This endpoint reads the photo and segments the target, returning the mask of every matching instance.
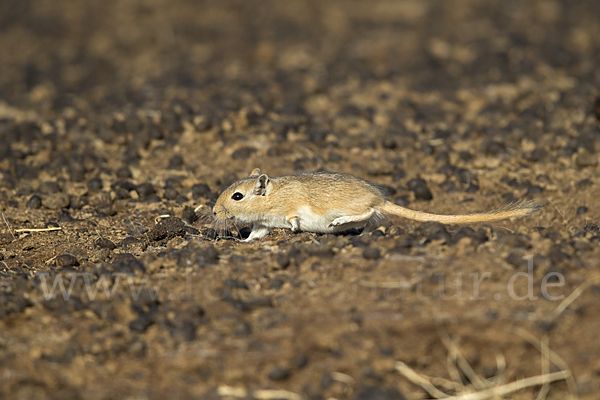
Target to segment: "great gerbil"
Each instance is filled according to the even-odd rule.
[[[536,211],[540,207],[534,202],[522,202],[489,212],[460,215],[441,215],[411,210],[387,201],[380,189],[374,184],[354,176],[340,173],[320,172],[308,172],[295,175],[270,178],[256,169],[248,176],[233,184],[220,195],[213,209],[217,222],[224,223],[228,221],[253,224],[252,231],[246,241],[263,238],[273,228],[288,228],[294,231],[328,233],[363,227],[370,228],[385,214],[391,214],[419,221],[434,221],[449,224],[457,224],[500,220],[508,218],[526,216]]]

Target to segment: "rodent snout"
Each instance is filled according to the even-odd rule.
[[[213,209],[213,216],[220,220],[223,220],[229,218],[229,214],[224,206],[215,206]]]

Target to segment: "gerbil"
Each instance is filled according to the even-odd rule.
[[[385,214],[391,214],[419,221],[433,221],[450,224],[455,224],[502,220],[507,218],[525,216],[530,214],[540,208],[537,204],[530,202],[519,203],[490,212],[461,215],[441,215],[411,210],[394,204],[386,200],[382,192],[375,184],[351,175],[326,172],[309,172],[295,175],[270,178],[256,169],[248,176],[233,184],[220,195],[213,209],[213,214],[219,222],[230,221],[253,224],[252,231],[246,241],[263,238],[273,228],[288,228],[294,231],[325,233],[337,232],[359,227],[371,228]]]

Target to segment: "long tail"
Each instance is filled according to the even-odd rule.
[[[536,202],[530,201],[523,201],[512,203],[498,209],[489,212],[457,215],[443,215],[423,212],[411,210],[394,204],[388,201],[379,210],[384,213],[391,214],[418,221],[426,222],[431,221],[449,224],[459,224],[502,220],[509,218],[527,216],[539,210],[542,206]]]

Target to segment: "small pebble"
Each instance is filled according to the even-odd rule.
[[[529,187],[527,192],[526,195],[529,195],[538,194],[542,193],[544,189],[541,186],[537,185],[533,185]]]
[[[468,151],[461,151],[460,153],[459,151],[459,156],[462,160],[467,161],[469,161],[473,159],[474,157],[472,153]]]
[[[64,210],[60,210],[59,213],[58,222],[63,223],[67,222],[71,222],[75,221],[75,220],[68,211],[63,209]]]
[[[113,250],[117,247],[116,246],[111,240],[104,238],[98,238],[100,239],[96,240],[95,245],[99,248],[103,248],[111,250]]]
[[[589,179],[584,179],[577,182],[577,187],[580,188],[585,188],[590,186],[593,184],[591,180]]]
[[[123,187],[118,187],[115,193],[117,199],[129,199],[131,196],[128,190]]]
[[[586,230],[592,232],[600,232],[600,228],[597,224],[591,223],[589,223],[584,226],[584,230]]]
[[[103,183],[101,179],[97,177],[90,179],[86,184],[87,187],[90,192],[98,192],[102,190],[103,188]]]
[[[257,151],[256,148],[252,147],[243,147],[233,152],[231,156],[233,160],[247,160],[253,154]]]
[[[121,167],[123,168],[119,168],[116,172],[116,176],[121,179],[128,179],[132,177],[132,174],[129,168],[127,167]]]
[[[542,149],[534,149],[529,155],[527,158],[531,161],[534,162],[538,162],[546,158],[547,154],[546,150]]]
[[[466,193],[471,193],[469,194],[476,193],[479,189],[479,185],[475,184],[470,184],[468,188],[466,190],[465,189]]]
[[[381,381],[383,380],[383,376],[376,371],[373,367],[367,366],[362,369],[362,374],[367,378],[373,379],[373,380],[377,381]]]
[[[578,207],[576,212],[578,216],[579,215],[582,215],[588,212],[588,208],[585,206],[581,206],[579,207]]]
[[[290,375],[290,373],[289,369],[281,367],[277,367],[270,371],[267,377],[271,380],[275,381],[279,381],[287,379]]]
[[[156,193],[156,189],[154,187],[151,183],[143,183],[138,185],[135,189],[138,194],[141,198],[147,197],[151,195]]]
[[[513,251],[506,257],[505,261],[511,265],[516,268],[522,268],[527,265],[527,261],[528,260],[524,259],[525,253],[522,251],[516,250],[518,251]]]
[[[277,278],[273,280],[272,280],[269,287],[270,290],[280,290],[285,283],[285,282],[283,279]]]
[[[277,261],[277,263],[281,269],[286,269],[290,264],[290,259],[287,254],[279,254],[276,259]]]
[[[151,323],[150,319],[146,316],[142,316],[130,322],[129,325],[130,331],[137,333],[141,333],[145,331],[151,324]]]
[[[169,240],[177,236],[185,236],[185,223],[179,218],[174,217],[170,217],[162,220],[147,233],[147,239],[150,241]]]
[[[200,198],[205,198],[209,199],[213,197],[213,195],[208,185],[203,183],[199,183],[192,186],[192,196],[194,200],[198,200]]]
[[[485,153],[489,155],[496,156],[503,154],[506,150],[506,146],[502,142],[494,141],[487,141],[482,144],[484,148]]]
[[[476,231],[472,228],[468,227],[462,227],[456,233],[453,238],[455,242],[457,242],[464,237],[468,237],[472,239],[476,244],[481,244],[489,240],[488,239],[487,234],[484,229],[480,229]]]
[[[37,195],[32,195],[29,199],[26,204],[26,207],[30,209],[37,209],[41,208],[42,204],[42,199]]]
[[[182,214],[181,219],[185,222],[189,224],[191,224],[197,220],[198,216],[195,212],[193,208],[189,206],[186,206],[182,212]]]
[[[53,181],[46,181],[39,185],[38,191],[42,193],[43,194],[49,194],[56,193],[60,191],[58,183]]]
[[[587,167],[594,167],[598,165],[598,159],[596,155],[595,154],[591,154],[586,152],[587,153],[581,153],[576,156],[575,161],[577,168],[582,169],[586,168]]]
[[[165,188],[169,187],[180,188],[181,188],[181,185],[180,180],[177,179],[172,177],[170,177],[165,180]]]
[[[241,280],[229,278],[228,278],[224,280],[223,284],[225,288],[230,289],[243,289],[247,290],[249,289],[249,285],[245,282]]]
[[[143,341],[139,341],[139,340],[134,342],[130,345],[128,350],[131,354],[137,358],[142,358],[146,355],[147,347],[146,343]]]
[[[252,333],[252,329],[250,324],[245,321],[241,321],[243,322],[238,323],[232,331],[233,334],[239,337],[244,337],[248,336]]]
[[[482,374],[484,378],[489,379],[494,377],[498,373],[497,368],[496,366],[492,365],[483,365],[482,370]]]
[[[380,258],[381,257],[381,253],[378,247],[366,247],[363,251],[363,257],[366,259],[371,260],[375,260]]]
[[[57,267],[61,268],[78,266],[80,264],[79,263],[76,257],[70,254],[63,254],[56,257],[56,263]]]
[[[554,322],[550,320],[542,320],[538,322],[538,326],[541,331],[547,333],[553,330],[555,326],[556,326]]]
[[[172,187],[168,187],[164,189],[164,192],[163,197],[167,200],[175,200],[178,196],[179,195],[176,189]]]
[[[402,207],[406,207],[410,204],[409,203],[408,199],[404,196],[400,196],[395,198],[394,203]]]
[[[136,257],[129,253],[121,253],[116,255],[112,263],[113,266],[116,272],[123,273],[128,273],[132,274],[138,271],[144,273],[146,270],[144,266],[141,261],[136,258]]]
[[[374,231],[370,234],[371,237],[376,238],[382,237],[386,235],[385,234],[381,229],[378,229]]]
[[[328,159],[329,161],[334,163],[342,161],[343,157],[339,154],[334,152],[331,152],[329,155]]]
[[[431,145],[427,143],[423,143],[421,147],[421,151],[428,155],[432,155],[435,151],[435,148]]]
[[[54,194],[47,195],[42,198],[42,204],[45,208],[56,210],[69,207],[70,200],[69,196],[63,193],[56,193]]]
[[[410,189],[414,192],[416,199],[421,200],[428,200],[426,201],[432,200],[433,196],[430,190],[427,185],[426,181],[420,178],[415,178],[410,180],[409,180],[407,184]]]
[[[450,236],[444,224],[437,222],[425,222],[417,227],[417,231],[420,235],[428,238],[434,240],[447,240]]]
[[[306,356],[302,355],[301,355],[296,358],[296,367],[299,368],[304,368],[308,363],[308,359]]]
[[[382,147],[392,150],[396,148],[397,147],[397,143],[395,139],[391,137],[387,136],[382,140]]]
[[[179,155],[174,155],[169,161],[168,168],[171,169],[180,169],[184,164],[184,158]]]

